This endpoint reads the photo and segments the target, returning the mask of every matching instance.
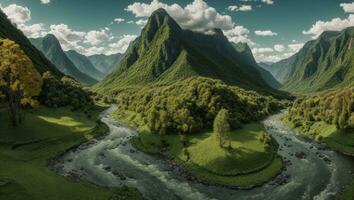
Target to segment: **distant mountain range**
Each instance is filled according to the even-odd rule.
[[[80,71],[96,79],[96,80],[100,80],[104,77],[104,73],[98,70],[91,62],[88,57],[77,52],[73,50],[68,50],[70,51],[65,52],[68,57]]]
[[[26,36],[12,24],[5,14],[3,13],[1,9],[0,10],[0,38],[7,38],[15,42],[20,45],[21,48],[32,61],[37,70],[41,73],[48,71],[52,72],[52,74],[59,77],[63,76],[63,74],[38,50],[34,47]]]
[[[285,94],[273,88],[263,79],[258,66],[255,61],[243,55],[249,53],[248,49],[242,50],[237,50],[228,40],[219,29],[213,30],[214,34],[205,34],[182,29],[167,13],[164,9],[157,9],[150,17],[140,36],[132,43],[127,51],[124,55],[117,69],[100,82],[93,87],[97,91],[114,91],[119,88],[144,86],[147,84],[170,84],[177,80],[195,76],[200,76],[219,79],[231,85],[236,85],[246,89],[249,89],[268,94],[282,96]]]
[[[105,75],[109,74],[110,73],[118,66],[120,61],[121,61],[122,55],[123,54],[118,53],[116,54],[108,55],[100,54],[89,56],[88,58],[95,67],[96,69],[100,71]]]
[[[94,55],[88,57],[77,52],[73,50],[70,50],[65,52],[62,48],[57,38],[53,34],[49,34],[42,38],[30,38],[31,43],[45,55],[51,62],[55,64],[58,69],[65,74],[71,76],[86,85],[91,85],[104,78],[113,68],[117,66],[120,60],[121,54],[114,54],[109,56],[103,55]]]
[[[30,39],[33,45],[43,53],[60,71],[67,75],[71,76],[82,83],[86,85],[90,85],[95,83],[98,81],[97,80],[84,73],[80,71],[68,57],[64,51],[63,50],[58,40],[54,35],[50,34],[49,34],[42,38],[34,38]]]
[[[354,85],[354,28],[352,27],[341,31],[327,31],[320,35],[318,39],[307,42],[300,51],[291,57],[274,64],[268,66],[263,64],[262,67],[272,73],[272,74],[279,82],[283,83],[282,89],[294,93],[308,93],[321,91],[329,89],[336,89]]]

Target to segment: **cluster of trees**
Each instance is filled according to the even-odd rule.
[[[300,127],[306,130],[315,122],[323,121],[329,124],[333,124],[339,129],[354,129],[354,87],[350,88],[342,89],[338,91],[334,91],[323,94],[323,95],[307,97],[296,100],[293,105],[289,110],[289,112],[286,117],[289,121],[293,123],[295,127]]]
[[[23,118],[21,108],[26,107],[34,107],[38,105],[36,98],[41,92],[42,81],[42,77],[35,68],[32,62],[22,50],[19,45],[12,41],[7,39],[2,39],[0,42],[0,99],[5,99],[8,103],[10,119],[13,126],[15,126],[21,123]]]
[[[246,91],[237,87],[227,85],[221,81],[201,77],[197,78],[191,78],[179,81],[171,85],[165,86],[145,87],[137,91],[126,91],[121,93],[117,98],[118,112],[132,111],[139,114],[142,126],[148,126],[152,133],[164,134],[171,133],[188,134],[197,132],[205,129],[209,129],[213,128],[214,119],[220,110],[224,108],[228,111],[228,119],[231,129],[239,127],[243,123],[260,119],[278,110],[282,107],[278,100],[268,96],[263,96],[251,91]]]
[[[49,72],[45,72],[42,77],[43,77],[43,84],[42,91],[39,97],[40,102],[44,105],[55,108],[69,106],[74,110],[82,110],[87,112],[94,106],[94,102],[92,98],[92,93],[82,88],[81,84],[74,80],[70,78],[65,76],[60,80]]]

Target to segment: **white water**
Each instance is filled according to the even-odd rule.
[[[116,108],[112,108],[102,114],[102,121],[110,127],[110,133],[104,139],[88,144],[84,144],[77,149],[66,154],[60,158],[56,167],[63,176],[73,175],[100,185],[109,186],[125,186],[136,187],[148,199],[172,200],[177,199],[209,199],[232,200],[236,199],[255,200],[275,200],[279,199],[296,200],[303,199],[328,200],[333,199],[335,194],[339,191],[341,187],[349,181],[349,172],[354,169],[354,162],[334,152],[326,150],[319,150],[320,145],[307,142],[280,122],[281,114],[271,116],[263,122],[267,130],[280,144],[279,154],[286,160],[290,160],[291,164],[283,174],[290,175],[289,182],[283,185],[277,185],[271,182],[260,187],[250,190],[238,190],[215,186],[207,186],[199,183],[187,181],[173,172],[165,161],[159,159],[138,151],[129,143],[130,138],[138,133],[125,127],[110,118],[109,113]],[[299,159],[292,154],[296,152],[306,152],[306,159]],[[327,156],[332,161],[329,163],[324,161],[319,155]]]

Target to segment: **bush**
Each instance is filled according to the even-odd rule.
[[[49,72],[43,73],[43,82],[42,91],[39,97],[40,102],[46,106],[55,108],[59,107],[70,106],[73,111],[78,110],[83,110],[89,108],[91,108],[94,104],[92,97],[92,93],[83,89],[81,85],[76,81],[68,77],[63,77],[60,81]]]

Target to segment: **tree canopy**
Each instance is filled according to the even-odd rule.
[[[0,87],[2,92],[6,97],[6,99],[9,104],[10,114],[13,125],[16,125],[21,122],[20,110],[21,106],[36,106],[39,102],[34,98],[39,95],[41,91],[42,81],[41,75],[35,69],[32,62],[22,50],[19,45],[12,41],[7,39],[2,39],[4,40],[0,40]]]
[[[214,132],[217,136],[219,139],[219,145],[222,147],[226,139],[229,139],[228,135],[230,131],[229,117],[229,113],[228,110],[224,109],[221,109],[216,116],[214,120],[213,129],[214,127]]]

